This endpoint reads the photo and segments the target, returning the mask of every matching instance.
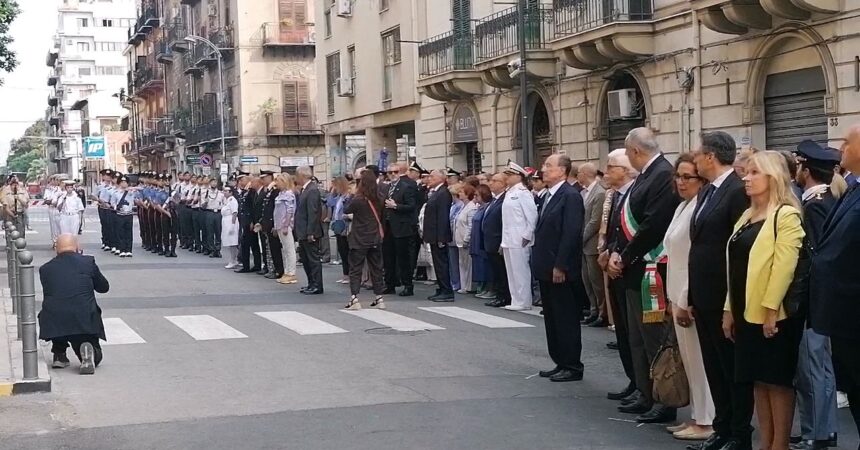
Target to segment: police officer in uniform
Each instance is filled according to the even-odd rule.
[[[801,435],[792,449],[814,450],[836,447],[837,417],[836,387],[829,338],[814,331],[807,322],[807,327],[804,331],[799,350],[798,367],[795,384],[801,429]],[[796,182],[803,190],[802,203],[804,226],[808,246],[814,250],[822,234],[827,217],[837,202],[829,187],[834,175],[834,168],[840,163],[841,155],[837,150],[823,147],[809,139],[799,143],[795,153],[798,162]],[[814,309],[816,300],[810,297],[810,307]]]
[[[138,195],[134,200],[134,201],[138,208],[138,215],[139,229],[142,247],[146,252],[151,248],[151,243],[149,239],[149,231],[148,227],[149,223],[147,217],[148,212],[147,205],[150,192],[149,183],[149,175],[145,171],[138,174],[139,183],[138,186]]]
[[[416,198],[414,240],[411,267],[416,268],[414,281],[424,281],[428,280],[426,267],[417,267],[417,259],[420,248],[423,243],[419,232],[418,219],[421,210],[426,203],[428,196],[429,189],[423,181],[423,177],[429,175],[429,171],[425,170],[416,160],[410,166],[407,173],[408,177],[417,183],[418,191]]]
[[[252,219],[254,226],[255,236],[258,238],[254,244],[260,246],[261,256],[263,267],[256,273],[260,275],[266,275],[269,271],[271,267],[267,236],[263,233],[261,224],[265,199],[268,192],[268,184],[271,180],[271,172],[265,171],[261,171],[259,181],[258,179],[259,186],[252,207]]]
[[[104,169],[99,172],[101,180],[91,198],[93,200],[97,202],[98,208],[98,216],[100,221],[102,249],[106,251],[115,247],[112,242],[112,236],[114,235],[108,214],[111,209],[110,202],[112,195],[111,188],[112,190],[113,171],[109,169]]]
[[[201,175],[193,179],[193,186],[190,192],[191,223],[193,244],[190,251],[200,254],[204,253],[204,241],[203,237],[204,231],[204,223],[202,216],[201,208],[203,199],[203,194],[205,190],[205,177]]]
[[[263,202],[263,206],[260,224],[260,232],[261,240],[268,243],[269,265],[270,271],[264,276],[269,279],[278,279],[283,276],[284,268],[284,264],[282,252],[282,246],[279,238],[273,234],[275,201],[280,192],[276,185],[272,179],[273,173],[268,171],[260,171],[263,176],[263,180],[268,184],[265,190],[266,193]]]
[[[125,175],[120,175],[116,188],[112,190],[110,202],[109,202],[112,219],[112,225],[113,231],[112,238],[116,243],[121,258],[132,257],[133,235],[133,205],[135,201],[136,193],[128,187],[128,179]]]
[[[257,234],[254,230],[253,207],[257,196],[257,192],[253,185],[250,176],[240,174],[239,179],[239,185],[242,190],[242,194],[239,203],[239,218],[241,238],[240,259],[242,267],[235,272],[240,273],[248,273],[260,271],[261,266],[261,257],[260,248],[258,242]],[[252,268],[250,261],[252,253],[254,264]]]
[[[223,193],[218,187],[218,180],[213,178],[209,182],[208,188],[204,193],[202,212],[205,218],[205,241],[206,251],[211,258],[222,258],[220,251],[221,245],[221,210],[226,202]]]

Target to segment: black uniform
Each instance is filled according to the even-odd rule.
[[[253,229],[253,206],[257,197],[257,192],[253,189],[249,187],[242,192],[239,203],[239,220],[241,232],[241,246],[240,261],[242,264],[242,271],[248,272],[261,270],[261,256],[257,233]],[[254,265],[251,268],[250,261],[250,255],[253,254]]]
[[[262,253],[262,267],[258,273],[262,275],[266,274],[271,268],[269,251],[268,246],[268,237],[265,233],[259,232],[261,233],[255,233],[255,245],[259,245],[260,250]],[[252,224],[261,224],[263,215],[263,209],[268,189],[265,187],[258,192],[257,192],[252,205]]]
[[[266,190],[266,194],[263,200],[263,206],[261,220],[261,239],[263,235],[267,241],[271,264],[270,267],[271,272],[266,276],[270,278],[280,278],[284,272],[284,263],[281,251],[282,247],[279,237],[273,235],[275,201],[280,192],[275,186],[271,189]]]

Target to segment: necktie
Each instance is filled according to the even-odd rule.
[[[552,197],[552,193],[548,191],[547,191],[545,195],[544,194],[544,199],[542,203],[541,208],[540,215],[543,216],[547,208]]]
[[[697,206],[697,210],[695,216],[695,221],[697,222],[702,211],[711,197],[714,192],[715,192],[716,188],[713,184],[709,184],[704,193],[702,199],[701,203]]]

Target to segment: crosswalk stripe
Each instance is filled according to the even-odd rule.
[[[209,315],[188,315],[184,316],[166,316],[164,317],[196,340],[213,340],[224,339],[247,338],[247,336],[223,322]]]
[[[104,318],[103,320],[106,336],[109,340],[102,345],[112,345],[135,344],[145,343],[146,341],[127,324],[121,318]]]
[[[496,316],[459,307],[418,307],[422,310],[439,314],[468,322],[490,328],[530,328],[534,326],[532,325]]]
[[[409,318],[398,314],[386,311],[374,309],[350,311],[342,311],[344,312],[393,329],[399,331],[413,331],[436,330],[444,330],[444,328],[418,320]]]
[[[273,311],[269,312],[256,312],[255,314],[266,319],[293,331],[300,335],[313,335],[328,334],[347,333],[348,331],[305,314],[293,311]]]

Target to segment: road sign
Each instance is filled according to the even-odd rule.
[[[198,154],[189,154],[187,155],[186,156],[186,163],[189,165],[199,165],[200,155]]]
[[[204,167],[211,167],[213,160],[212,155],[205,153],[203,153],[199,155],[199,165],[203,166]]]
[[[279,157],[279,166],[283,167],[313,166],[314,162],[313,157]]]
[[[229,165],[226,163],[221,163],[220,166],[220,174],[223,175],[227,175],[229,171]]]
[[[210,176],[211,174],[211,167],[207,166],[203,166],[202,169],[202,174],[206,176]]]
[[[256,156],[242,156],[240,160],[241,164],[255,164],[259,162],[259,158]]]
[[[105,149],[105,138],[101,136],[96,137],[86,137],[83,139],[84,153],[84,158],[88,160],[97,159],[104,159],[106,154]]]

